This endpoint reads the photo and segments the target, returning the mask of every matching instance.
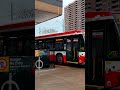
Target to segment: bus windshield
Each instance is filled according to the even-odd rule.
[[[94,39],[95,41],[95,37],[98,41],[98,39],[101,40],[99,39],[103,40],[103,44],[105,45],[103,45],[105,48],[103,52],[104,52],[106,57],[112,58],[119,57],[120,55],[120,46],[119,48],[120,44],[120,35],[119,37],[120,33],[119,30],[115,22],[113,21],[115,20],[110,19],[112,20],[102,20],[96,21],[86,22],[86,28],[89,28],[93,31],[91,32]]]

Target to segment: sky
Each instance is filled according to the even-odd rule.
[[[64,7],[71,3],[75,1],[76,0],[63,0],[63,7]]]
[[[63,32],[64,31],[64,12],[63,13],[61,16],[60,16],[56,18],[50,20],[37,25],[35,25],[35,36],[38,36],[48,34],[45,32],[42,31],[44,30],[51,29],[51,30],[55,32],[53,33]],[[75,1],[76,0],[63,0],[63,7],[65,7],[69,4]],[[51,33],[53,32],[49,32],[49,34]],[[64,11],[64,8],[63,10]]]

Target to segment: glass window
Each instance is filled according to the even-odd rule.
[[[116,5],[114,6],[112,6],[112,8],[116,8],[120,6]]]
[[[58,50],[63,50],[63,43],[61,42],[56,42],[55,45],[55,49]]]
[[[71,47],[72,49],[71,44],[71,40],[69,39],[67,39],[67,50],[70,51],[71,51]]]
[[[51,42],[49,42],[48,45],[48,49],[50,50],[55,49],[53,47],[53,43]]]
[[[51,39],[52,40],[47,40],[46,43],[46,49],[51,50],[53,49],[53,40]]]
[[[38,46],[40,50],[44,49],[51,50],[53,49],[53,44],[54,46],[53,41],[54,40],[39,40],[39,42]]]
[[[119,49],[120,51],[119,43],[119,39],[118,35],[119,37],[118,33],[117,28],[116,30],[115,23],[113,22],[111,23],[110,23],[109,27],[109,31],[107,33],[107,42],[108,54],[106,54],[110,57],[118,57],[119,55]]]
[[[74,49],[78,50],[78,46],[79,48],[78,43],[78,38],[73,38],[73,50],[76,50]]]
[[[43,41],[39,41],[38,47],[40,48],[38,49],[43,49],[44,47],[44,42]]]
[[[82,35],[80,35],[80,51],[83,51],[84,53],[85,49],[85,45],[84,36]]]
[[[56,38],[55,45],[55,49],[58,50],[64,50],[63,39],[59,38],[57,40]]]

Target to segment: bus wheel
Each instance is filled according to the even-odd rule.
[[[63,56],[61,55],[57,55],[56,61],[57,59],[57,64],[63,64]]]

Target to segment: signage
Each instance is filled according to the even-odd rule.
[[[78,42],[78,39],[74,39],[73,42]]]
[[[10,57],[10,72],[17,73],[15,72],[27,71],[25,70],[30,71],[32,71],[30,70],[34,67],[33,66],[34,57],[27,56],[29,57],[25,56],[19,57],[15,56],[17,57]]]
[[[26,70],[31,68],[32,70],[33,66],[34,57],[27,56],[29,57],[25,56],[19,57],[15,56],[17,57],[0,57],[0,72],[11,72],[20,71],[24,69]]]
[[[30,56],[13,56],[11,57],[0,57],[0,83],[1,81],[0,86],[0,90],[26,90],[31,89],[29,90],[34,90],[35,86],[34,88],[34,75],[31,73],[34,73],[34,59],[35,61],[34,57]]]
[[[56,39],[56,41],[63,41],[63,39]]]
[[[39,27],[39,35],[43,35],[48,34],[57,33],[58,31],[54,29],[51,29],[49,28],[50,29],[44,28],[43,32],[42,29],[41,31]]]
[[[65,31],[64,30],[64,20],[63,16],[59,16],[59,17],[52,19],[42,23],[35,25],[35,36],[40,36],[44,35],[57,33]]]

